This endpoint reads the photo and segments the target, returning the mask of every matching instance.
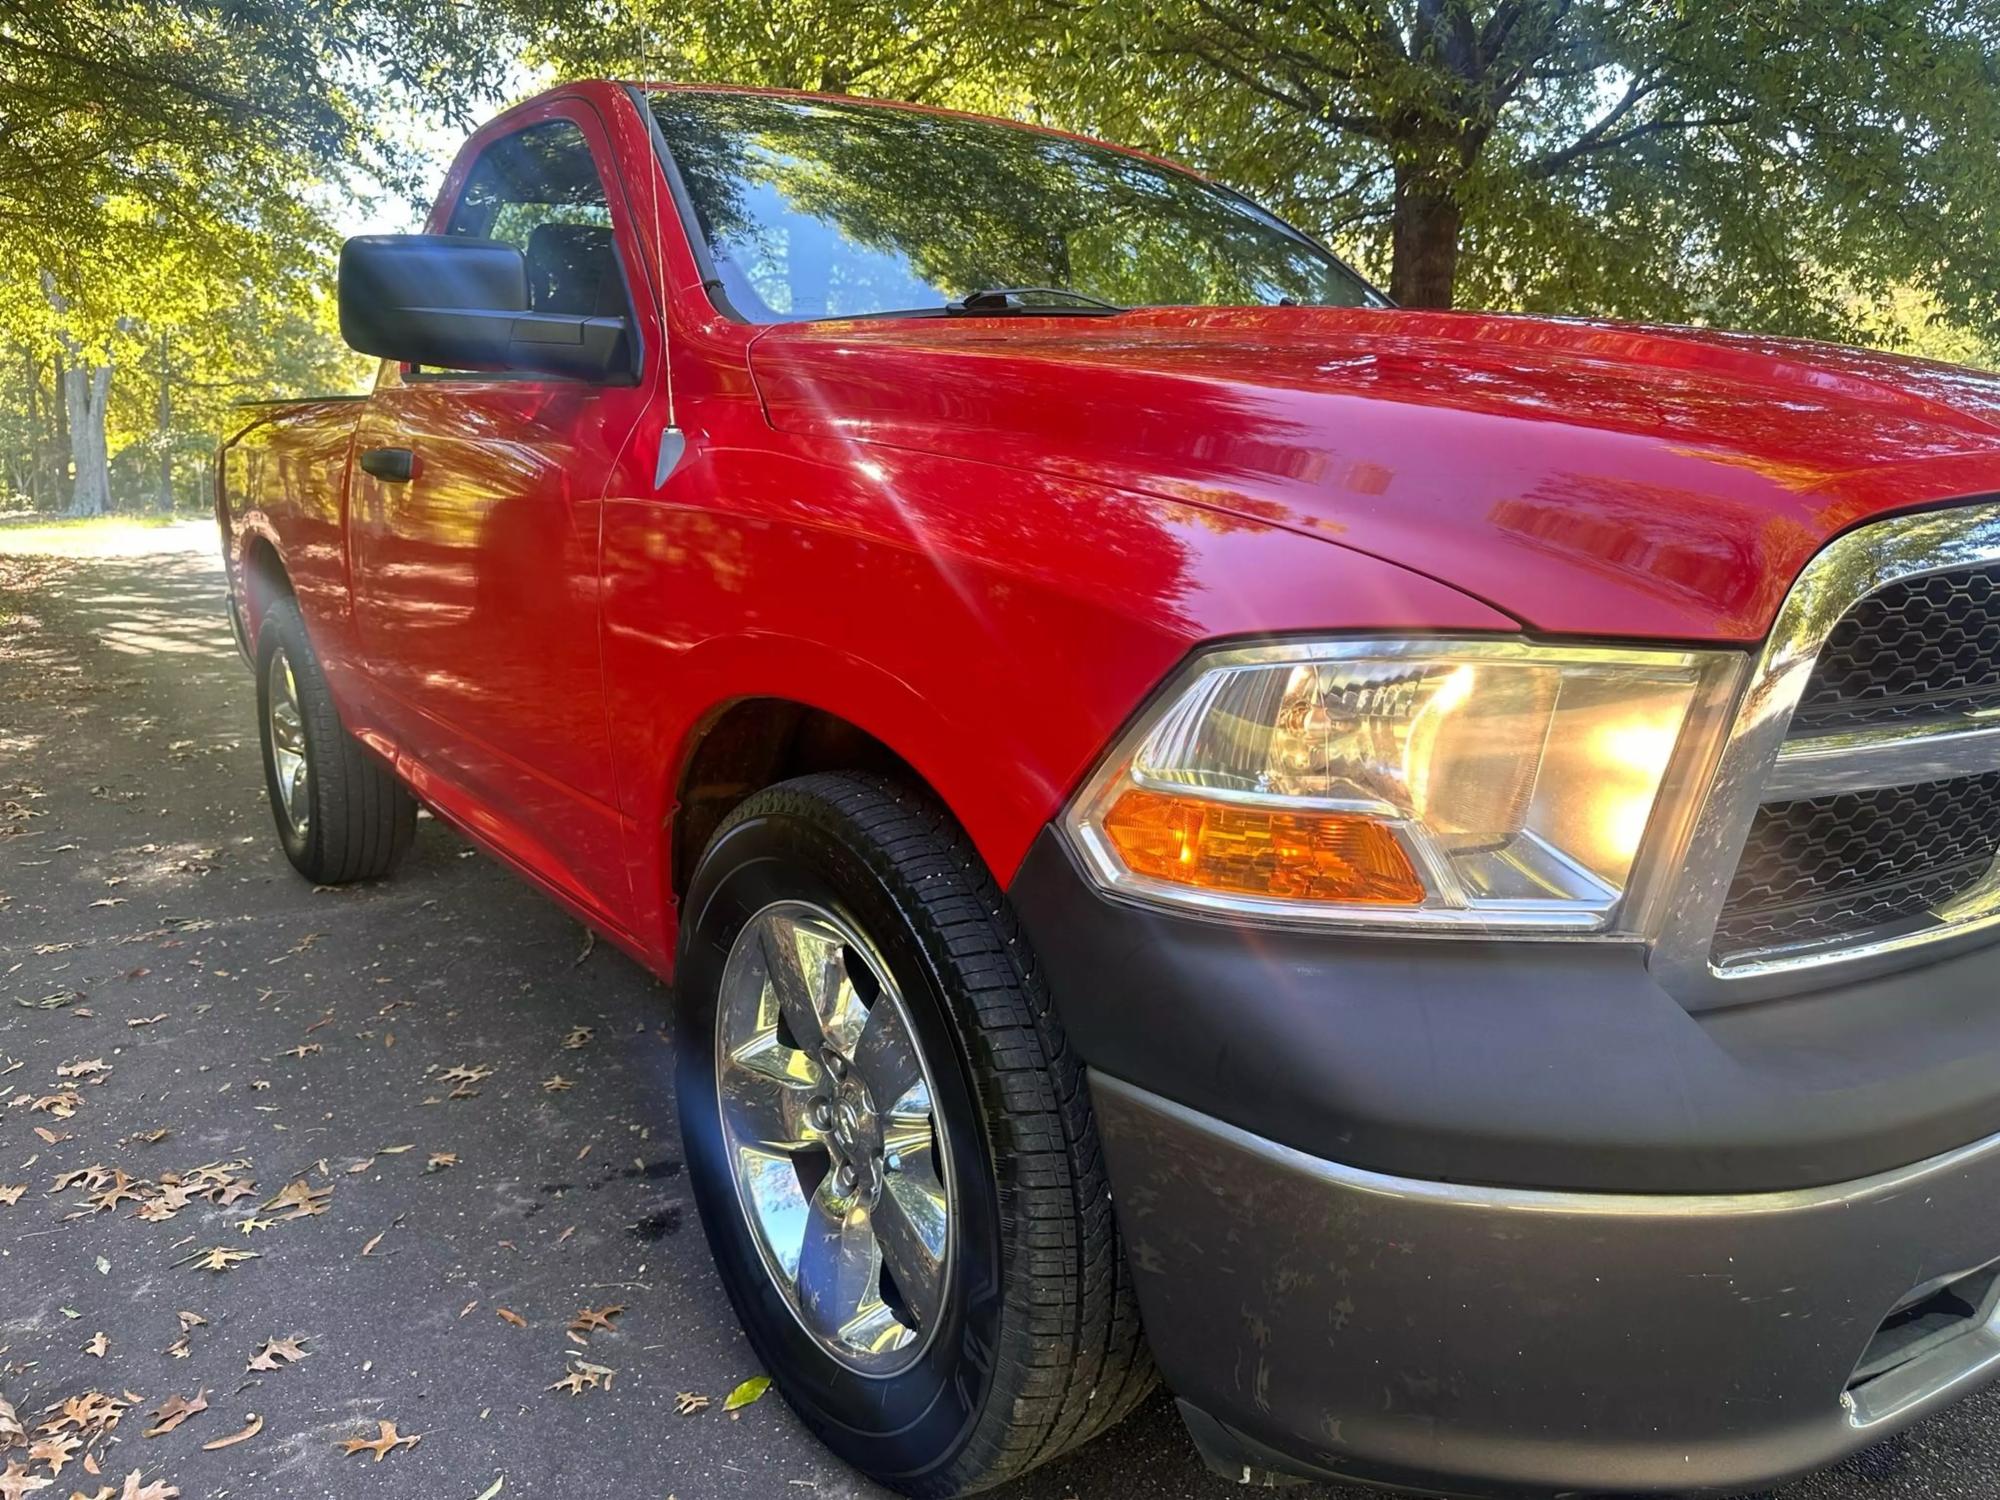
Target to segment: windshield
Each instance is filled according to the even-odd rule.
[[[1245,200],[1192,175],[1123,153],[1020,127],[900,109],[773,96],[672,91],[651,94],[650,103],[687,189],[725,295],[737,314],[756,323],[934,310],[982,289],[1055,288],[1118,305],[1375,305],[1379,300],[1362,281],[1310,240]],[[1009,310],[1079,310],[1079,299],[1036,291],[1014,300]]]

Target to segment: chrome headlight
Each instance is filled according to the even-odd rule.
[[[1746,658],[1735,652],[1547,646],[1516,641],[1352,640],[1259,646],[1204,654],[1112,753],[1067,814],[1068,833],[1101,886],[1133,897],[1247,917],[1322,924],[1627,935],[1645,930],[1642,895],[1682,853],[1697,793],[1712,766]]]

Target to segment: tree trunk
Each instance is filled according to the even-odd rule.
[[[1450,308],[1453,303],[1463,212],[1451,185],[1421,166],[1398,166],[1396,170],[1392,225],[1391,297],[1402,306],[1422,308]]]
[[[67,363],[59,352],[53,359],[53,416],[50,451],[54,461],[55,477],[55,498],[62,509],[68,510],[72,493],[72,465],[70,459],[72,437],[67,396],[68,388]]]
[[[173,473],[171,438],[171,402],[169,350],[169,337],[163,330],[160,337],[158,429],[160,468],[160,485],[157,507],[161,514],[171,514],[174,508]]]
[[[44,509],[46,488],[44,478],[48,460],[44,429],[44,414],[40,397],[40,362],[32,349],[23,349],[25,380],[24,388],[28,453],[24,487],[32,510]]]
[[[71,454],[75,472],[68,515],[81,517],[104,515],[110,508],[106,406],[112,371],[110,365],[90,365],[74,361],[65,372],[67,405],[70,419]]]

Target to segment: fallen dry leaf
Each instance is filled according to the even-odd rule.
[[[116,1427],[124,1411],[139,1398],[134,1397],[124,1400],[96,1391],[91,1391],[67,1399],[61,1405],[58,1415],[40,1425],[36,1431],[45,1434],[55,1433],[72,1427],[91,1441]]]
[[[577,1026],[568,1033],[561,1046],[567,1050],[577,1050],[589,1044],[594,1037],[594,1028],[587,1026]]]
[[[183,1310],[177,1313],[177,1319],[183,1332],[189,1332],[198,1327],[207,1325],[208,1321],[203,1315],[190,1311]]]
[[[196,1270],[206,1270],[220,1274],[228,1271],[236,1264],[255,1258],[261,1258],[261,1252],[234,1250],[224,1247],[215,1247],[198,1253],[181,1264],[191,1264]]]
[[[47,1464],[52,1476],[58,1476],[62,1467],[73,1458],[76,1452],[82,1445],[82,1439],[71,1432],[52,1436],[37,1442],[29,1449],[29,1461]]]
[[[626,1309],[623,1304],[607,1306],[601,1309],[585,1308],[580,1311],[568,1326],[571,1332],[586,1333],[601,1330],[614,1330],[614,1319]]]
[[[365,1243],[360,1253],[364,1257],[371,1256],[374,1251],[384,1239],[386,1232],[376,1235]]]
[[[5,1470],[0,1470],[0,1500],[20,1500],[31,1492],[49,1487],[54,1482],[50,1479],[31,1474],[16,1461],[10,1460]]]
[[[548,1388],[551,1391],[564,1391],[574,1396],[580,1396],[586,1390],[599,1389],[609,1390],[616,1372],[609,1368],[576,1359],[568,1375]]]
[[[143,1201],[143,1193],[140,1186],[122,1171],[114,1171],[109,1185],[101,1192],[94,1194],[89,1200],[95,1212],[108,1212],[114,1210],[118,1203],[126,1200]]]
[[[83,1348],[83,1352],[97,1358],[103,1358],[108,1351],[108,1337],[100,1330],[92,1338]]]
[[[183,1398],[177,1395],[170,1395],[155,1412],[156,1424],[145,1431],[144,1435],[148,1438],[161,1436],[172,1431],[190,1417],[207,1409],[206,1389],[200,1389],[193,1398]]]
[[[27,1190],[27,1184],[0,1188],[0,1206],[12,1207],[17,1205]]]
[[[261,1206],[266,1210],[289,1209],[286,1218],[292,1220],[324,1214],[327,1210],[333,1191],[330,1186],[315,1188],[303,1179],[294,1181],[273,1198]]]
[[[360,1437],[347,1439],[339,1444],[345,1454],[352,1455],[365,1451],[373,1452],[375,1462],[380,1463],[388,1453],[398,1447],[414,1447],[422,1439],[422,1434],[403,1436],[398,1433],[395,1422],[381,1419],[378,1423],[378,1436],[372,1439]]]
[[[262,1430],[264,1423],[262,1417],[256,1414],[249,1414],[246,1427],[238,1432],[202,1445],[203,1451],[216,1451],[236,1445],[255,1437]]]
[[[14,1407],[4,1396],[0,1396],[0,1452],[27,1441],[27,1434],[20,1422]]]
[[[558,1073],[541,1082],[540,1087],[546,1092],[558,1092],[571,1090],[574,1081]]]
[[[437,1153],[429,1157],[425,1169],[426,1173],[433,1173],[455,1167],[459,1164],[459,1157],[454,1153]]]
[[[683,1416],[692,1415],[711,1406],[710,1398],[705,1395],[692,1392],[677,1392],[675,1398],[676,1411]]]
[[[117,1500],[177,1500],[181,1493],[178,1489],[162,1481],[156,1481],[142,1486],[141,1482],[143,1477],[141,1471],[133,1471],[128,1476],[123,1490]]]
[[[506,1308],[496,1308],[496,1313],[501,1319],[518,1328],[527,1328],[527,1320],[516,1312]]]
[[[301,1336],[292,1338],[267,1340],[248,1362],[246,1369],[253,1371],[275,1371],[283,1364],[291,1364],[311,1356],[300,1347],[303,1340]]]

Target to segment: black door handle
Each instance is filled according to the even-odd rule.
[[[364,472],[383,481],[393,483],[408,483],[416,473],[416,458],[412,449],[397,447],[381,447],[365,450],[360,454],[359,463]]]

